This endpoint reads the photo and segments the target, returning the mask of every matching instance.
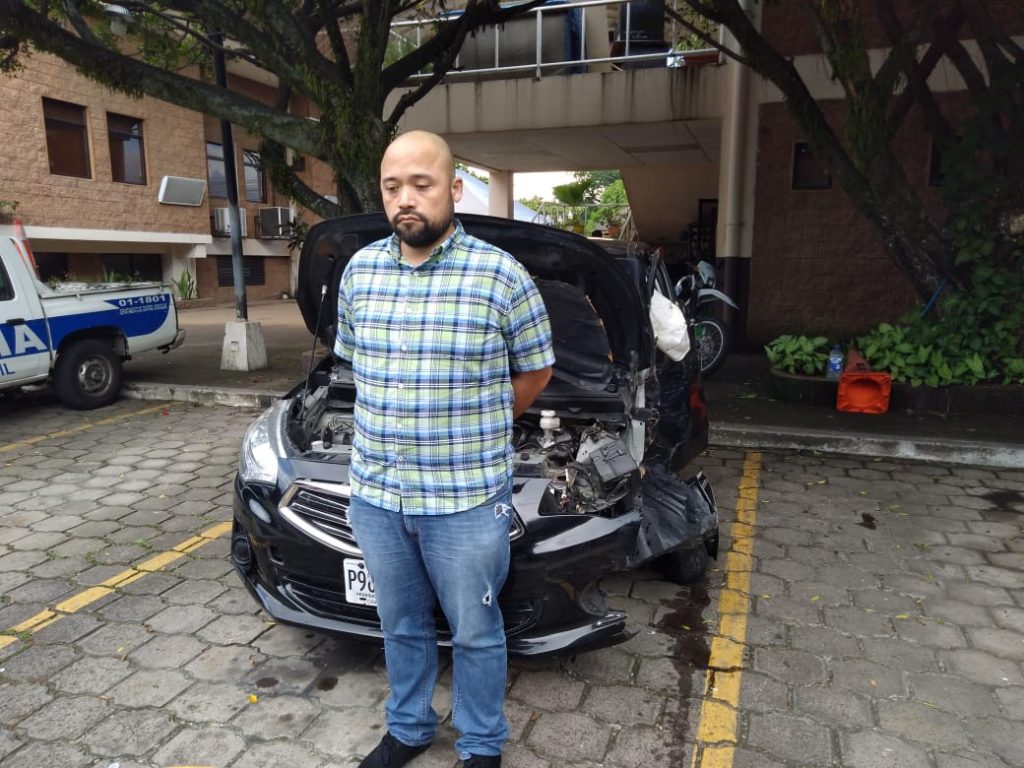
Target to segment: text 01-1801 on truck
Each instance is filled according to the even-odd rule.
[[[134,353],[155,349],[166,351],[179,347],[185,332],[179,328],[171,289],[158,283],[98,284],[68,283],[50,287],[39,281],[27,240],[19,223],[13,235],[0,238],[0,391],[51,380],[58,397],[68,408],[91,409],[108,405],[116,399],[122,383],[122,363]]]

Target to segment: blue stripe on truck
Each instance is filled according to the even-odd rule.
[[[129,339],[150,334],[161,328],[167,320],[170,310],[170,297],[167,293],[105,300],[111,309],[52,317],[48,319],[54,350],[68,336],[78,331],[101,327],[116,327]],[[21,326],[0,326],[0,358],[14,358],[49,351],[46,319],[34,319]]]

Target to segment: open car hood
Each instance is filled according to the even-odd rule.
[[[634,359],[639,368],[646,368],[653,356],[653,339],[647,314],[646,302],[630,272],[600,247],[575,234],[540,225],[486,216],[464,214],[457,216],[467,232],[509,252],[524,265],[536,281],[549,312],[555,345],[554,376],[587,389],[601,389],[612,379],[613,363],[629,367]],[[301,251],[296,299],[308,329],[330,348],[334,342],[339,279],[351,256],[363,246],[392,234],[392,228],[383,213],[354,215],[325,221],[311,227]],[[327,292],[321,309],[321,287],[326,284]]]

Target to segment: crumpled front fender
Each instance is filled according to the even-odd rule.
[[[700,473],[686,481],[657,464],[646,465],[642,482],[641,523],[634,552],[630,559],[630,567],[636,567],[674,550],[690,548],[699,544],[707,546],[711,555],[716,558],[719,525],[715,498],[709,481]]]

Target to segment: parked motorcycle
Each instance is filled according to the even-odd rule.
[[[706,261],[700,261],[689,273],[681,278],[675,285],[676,298],[693,327],[695,343],[701,372],[706,377],[711,375],[721,366],[728,354],[732,343],[731,330],[726,322],[715,315],[715,303],[720,301],[737,310],[738,306],[729,296],[715,288],[717,278],[714,266]]]

